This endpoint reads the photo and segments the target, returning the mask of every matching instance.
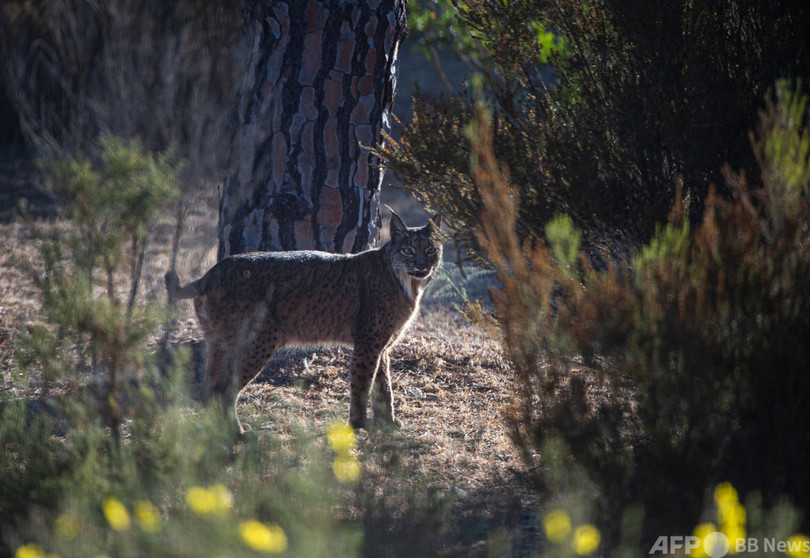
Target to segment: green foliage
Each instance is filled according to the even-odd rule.
[[[591,270],[585,257],[574,275],[544,243],[522,243],[515,233],[516,203],[501,175],[478,171],[477,184],[485,205],[479,238],[504,287],[493,299],[511,358],[518,368],[519,390],[511,421],[515,438],[529,456],[543,454],[551,441],[561,440],[570,452],[571,464],[597,485],[595,505],[608,527],[623,507],[639,501],[644,507],[648,525],[683,532],[701,511],[703,490],[720,480],[729,480],[744,493],[758,492],[768,503],[788,496],[801,510],[810,507],[810,422],[802,407],[810,395],[810,377],[807,373],[810,332],[810,202],[807,179],[789,183],[785,177],[801,176],[810,159],[806,144],[808,124],[807,98],[785,82],[778,82],[752,147],[761,165],[762,187],[747,183],[746,175],[725,170],[727,198],[712,192],[707,196],[702,220],[692,228],[677,203],[667,225],[663,226],[626,271],[614,266],[604,273]],[[560,488],[546,472],[540,478],[552,493]],[[486,158],[486,143],[475,145],[479,160]]]
[[[53,425],[44,412],[39,412],[34,403],[12,401],[4,395],[0,409],[0,469],[4,478],[0,484],[0,523],[7,529],[19,522],[34,508],[53,504],[62,492],[58,480],[69,471],[70,450],[50,435]],[[0,544],[0,552],[9,551]]]
[[[546,225],[546,239],[551,250],[553,256],[560,266],[564,268],[569,268],[574,265],[578,256],[580,249],[582,236],[580,231],[576,229],[571,219],[565,215],[557,215]]]
[[[165,207],[177,193],[176,172],[170,164],[171,152],[167,152],[155,157],[146,153],[137,141],[126,143],[114,138],[102,138],[99,142],[101,160],[98,170],[88,159],[68,159],[54,165],[54,173],[51,183],[53,190],[65,203],[65,216],[84,229],[80,234],[86,237],[95,235],[94,241],[103,237],[111,238],[101,251],[120,252],[120,244],[124,238],[136,238],[140,241],[145,237],[149,223],[154,221],[156,209]]]
[[[539,51],[539,62],[542,64],[548,64],[554,60],[563,60],[569,57],[569,51],[567,42],[565,38],[556,34],[550,30],[540,21],[532,21],[528,23],[537,36],[537,47]]]
[[[449,305],[462,312],[471,304],[482,304],[481,300],[486,300],[488,288],[492,286],[494,279],[494,271],[474,266],[461,266],[456,263],[444,262],[437,276],[431,283],[425,295],[425,302],[439,302]]]
[[[639,245],[649,240],[675,203],[680,182],[686,186],[681,195],[690,200],[690,222],[698,223],[711,183],[721,183],[723,163],[745,171],[751,186],[763,186],[748,137],[776,79],[790,77],[804,93],[808,83],[795,81],[810,74],[810,36],[805,32],[810,8],[786,1],[646,2],[607,0],[596,5],[579,0],[573,2],[467,0],[455,2],[457,25],[469,29],[467,37],[478,43],[486,99],[492,113],[495,157],[508,168],[510,181],[519,188],[519,235],[523,238],[543,239],[546,224],[556,213],[568,214],[582,231],[585,245],[600,244],[606,229],[625,242]],[[452,97],[416,97],[414,121],[404,126],[400,139],[381,154],[405,185],[435,209],[452,217],[470,245],[476,247],[472,235],[465,233],[479,224],[481,201],[473,188],[468,147],[461,132],[477,99],[465,92]],[[540,66],[547,56],[554,71],[553,77]]]
[[[780,226],[784,219],[788,218],[802,198],[806,199],[808,195],[807,189],[810,182],[810,134],[805,120],[807,112],[808,98],[801,93],[801,83],[792,88],[787,81],[782,80],[776,83],[774,94],[775,99],[767,99],[767,110],[761,114],[763,122],[760,140],[763,146],[760,157],[767,162],[767,176],[765,182],[769,198],[769,216],[775,225]]]
[[[474,10],[469,3],[458,3],[451,0],[423,0],[409,5],[409,28],[417,38],[417,48],[429,59],[435,60],[437,50],[456,55],[475,72],[485,71],[495,64],[492,54],[495,49],[500,48],[499,42],[518,39],[526,43],[529,49],[534,49],[538,52],[537,62],[544,65],[557,58],[568,58],[567,41],[550,29],[540,20],[529,20],[519,23],[518,16],[513,20],[517,23],[511,27],[505,26],[499,30],[502,35],[492,34],[492,29],[486,25],[481,25],[479,21],[473,17]],[[530,12],[521,11],[520,16]],[[521,10],[516,5],[515,10]]]
[[[408,25],[411,32],[415,33],[418,40],[417,47],[427,58],[431,58],[436,48],[456,54],[470,66],[474,68],[481,67],[486,59],[486,51],[470,33],[470,28],[456,15],[456,11],[451,0],[426,0],[409,4],[409,14]]]
[[[658,226],[656,234],[647,245],[642,246],[634,263],[635,269],[651,269],[656,266],[667,267],[672,260],[683,258],[689,245],[690,237],[690,227],[688,221],[682,219],[681,223],[669,223],[662,227]]]
[[[162,316],[154,304],[136,304],[149,230],[178,192],[177,171],[169,162],[170,152],[156,156],[144,151],[137,142],[126,143],[112,138],[100,140],[101,160],[97,166],[84,159],[63,160],[53,164],[51,185],[64,204],[63,214],[69,221],[44,227],[32,224],[41,260],[19,263],[30,275],[42,303],[42,320],[32,325],[20,341],[17,352],[21,371],[38,370],[45,380],[77,393],[77,397],[99,398],[101,413],[118,439],[122,407],[135,394],[146,391],[158,372],[155,360],[147,350],[147,342]],[[128,296],[122,298],[115,286],[117,277],[126,275],[129,280]]]

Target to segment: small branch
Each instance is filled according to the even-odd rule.
[[[134,235],[132,241],[132,250],[133,260],[131,276],[131,284],[130,293],[127,305],[127,313],[130,314],[134,306],[136,299],[142,273],[148,236],[139,244],[137,235]]]
[[[453,93],[453,88],[446,74],[443,69],[442,65],[437,52],[434,45],[430,45],[428,48],[431,60],[432,61],[441,81],[449,93]]]
[[[187,211],[182,197],[178,202],[176,217],[176,225],[172,242],[172,250],[170,260],[170,270],[175,270],[176,268],[177,257],[179,252],[179,245],[185,218]]]

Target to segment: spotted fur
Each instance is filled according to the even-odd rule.
[[[390,241],[380,248],[350,255],[314,251],[260,252],[232,256],[219,262],[200,279],[182,287],[173,271],[166,273],[166,283],[170,301],[191,297],[206,340],[206,369],[203,390],[204,401],[218,396],[227,409],[234,408],[239,393],[257,376],[276,350],[284,346],[338,344],[354,348],[350,369],[350,423],[357,428],[364,427],[367,414],[366,403],[369,390],[376,383],[377,411],[385,421],[394,421],[389,352],[417,313],[424,288],[435,274],[441,261],[442,247],[437,238],[440,216],[421,228],[410,228],[393,212],[390,224]]]

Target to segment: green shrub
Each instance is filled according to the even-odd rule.
[[[626,271],[614,266],[603,272],[593,271],[583,255],[572,273],[559,251],[576,241],[572,234],[548,234],[550,245],[522,243],[515,233],[517,202],[490,151],[485,136],[472,142],[480,164],[476,180],[485,207],[479,237],[504,286],[494,295],[497,317],[519,377],[519,392],[511,417],[514,437],[530,456],[542,451],[550,441],[559,439],[570,452],[570,458],[598,488],[597,509],[608,519],[632,502],[642,502],[649,526],[666,526],[683,532],[700,512],[705,487],[728,479],[744,493],[759,492],[767,503],[789,496],[802,510],[810,507],[810,422],[802,407],[810,395],[810,377],[807,373],[810,332],[810,231],[807,167],[810,158],[805,95],[779,81],[752,144],[761,166],[762,187],[750,185],[745,174],[725,170],[727,196],[709,192],[702,221],[690,228],[679,203],[669,220]]]
[[[163,317],[156,304],[136,304],[150,229],[178,193],[177,171],[168,163],[169,153],[156,156],[144,151],[137,142],[126,143],[110,138],[100,141],[101,161],[97,166],[84,159],[70,159],[53,163],[51,186],[64,204],[62,214],[66,221],[42,227],[32,223],[40,260],[19,262],[32,279],[42,305],[42,320],[30,326],[16,349],[21,371],[36,369],[52,389],[62,389],[85,404],[93,403],[118,441],[124,407],[137,407],[145,394],[149,394],[158,376],[157,364],[146,344]],[[116,286],[123,277],[128,277],[126,293],[120,293]]]

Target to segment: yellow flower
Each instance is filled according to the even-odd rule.
[[[700,542],[697,548],[692,552],[692,556],[696,558],[705,558],[708,556],[703,543],[708,535],[717,531],[717,527],[711,523],[701,523],[694,529],[693,534]]]
[[[697,549],[692,552],[692,556],[698,558],[703,558],[707,557],[716,558],[724,556],[731,551],[737,551],[726,534],[717,530],[717,527],[711,523],[702,523],[695,528],[693,535],[699,539],[700,543]]]
[[[19,547],[15,553],[15,558],[60,558],[59,554],[51,553],[46,554],[40,546],[35,543],[29,543],[20,547]]]
[[[594,553],[597,549],[600,543],[601,537],[599,530],[592,524],[586,524],[575,528],[572,543],[572,550],[579,555],[589,555]]]
[[[351,426],[341,421],[334,421],[327,426],[327,438],[331,446],[336,453],[340,455],[344,455],[348,453],[356,447],[356,437]]]
[[[736,540],[746,538],[746,532],[745,528],[746,520],[746,511],[744,506],[739,503],[737,490],[730,483],[725,482],[716,485],[713,495],[717,510],[717,514],[720,530],[729,540],[729,550],[732,554],[736,553]]]
[[[54,523],[54,530],[58,537],[64,540],[69,541],[74,540],[78,535],[80,531],[80,527],[79,520],[75,512],[66,512],[57,518]]]
[[[200,515],[206,515],[212,513],[215,505],[214,496],[206,488],[195,486],[189,488],[186,492],[186,501],[190,508],[196,513]]]
[[[338,455],[335,459],[333,465],[333,471],[338,481],[342,484],[355,484],[359,481],[361,474],[361,469],[359,461],[351,455]]]
[[[160,531],[161,525],[161,519],[158,510],[151,502],[140,500],[135,502],[133,512],[135,521],[141,530],[147,533],[156,533]]]
[[[543,520],[544,529],[547,539],[553,543],[560,544],[567,538],[571,531],[571,521],[569,515],[563,510],[553,510],[546,515]]]
[[[240,535],[244,543],[253,550],[270,553],[282,553],[288,548],[288,541],[286,535],[281,527],[275,524],[266,525],[256,520],[249,520],[241,523],[239,527]]]
[[[797,534],[788,538],[786,542],[787,546],[786,553],[793,558],[810,558],[810,538],[801,534]]]
[[[725,532],[725,526],[736,526],[738,527],[746,525],[746,510],[744,506],[738,502],[734,502],[726,505],[718,509],[718,519]]]
[[[125,507],[118,499],[113,496],[106,496],[102,503],[102,509],[105,517],[111,528],[117,531],[124,531],[130,529],[130,516]]]
[[[42,548],[38,544],[34,543],[29,543],[25,545],[18,548],[15,553],[15,558],[45,558],[45,554]]]
[[[746,532],[744,525],[732,524],[724,525],[721,531],[727,538],[729,542],[729,547],[728,554],[736,554],[737,542],[738,540],[746,538]]]
[[[729,482],[719,483],[716,487],[713,494],[715,503],[720,511],[730,506],[738,504],[738,494],[735,488]]]
[[[224,512],[233,507],[233,497],[231,491],[224,485],[220,484],[216,484],[209,487],[209,492],[214,496],[214,510],[218,513]]]
[[[199,515],[205,515],[222,513],[228,510],[232,505],[232,496],[228,488],[222,485],[217,484],[208,488],[200,487],[192,487],[187,490],[186,495],[186,501],[191,509]]]

